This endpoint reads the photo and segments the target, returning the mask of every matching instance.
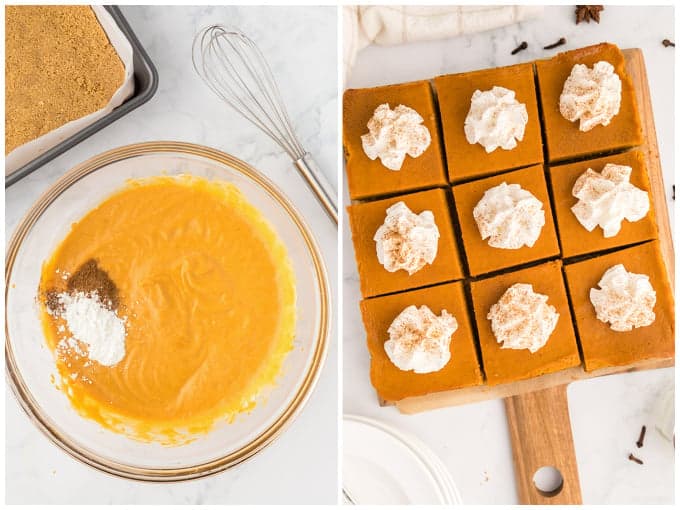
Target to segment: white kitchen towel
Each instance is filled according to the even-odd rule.
[[[345,6],[343,10],[344,63],[345,79],[348,77],[357,55],[362,49],[371,44],[390,45],[447,38],[489,30],[541,16],[543,11],[542,6],[470,6]]]

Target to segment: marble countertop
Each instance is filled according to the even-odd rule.
[[[674,49],[661,46],[663,38],[674,40],[674,7],[606,7],[599,24],[574,24],[573,6],[546,7],[542,18],[485,33],[448,40],[417,43],[393,47],[370,47],[360,53],[347,85],[351,87],[365,87],[430,78],[436,75],[518,63],[548,56],[557,51],[546,51],[541,48],[565,36],[568,42],[561,50],[584,46],[607,40],[623,47],[637,47],[643,50],[647,68],[668,201],[672,219],[671,186],[674,182]],[[569,388],[569,406],[584,503],[673,503],[674,447],[653,426],[658,419],[660,401],[673,389],[674,369],[665,369],[605,377],[571,384]],[[412,416],[402,416],[393,408],[380,408],[368,378],[369,363],[358,306],[360,296],[352,245],[346,228],[343,237],[343,385],[344,412],[376,418],[415,434],[439,454],[451,472],[466,504],[517,503],[510,443],[502,401],[498,400],[439,410]],[[637,451],[634,444],[643,423],[649,428],[644,448]],[[514,56],[509,53],[524,39],[529,43],[528,49]],[[641,466],[627,460],[629,451],[644,459],[645,464]]]
[[[150,102],[117,121],[6,190],[6,234],[8,239],[18,222],[41,193],[73,166],[99,153],[125,144],[154,140],[177,140],[203,144],[229,153],[252,164],[278,184],[302,212],[316,236],[324,254],[333,291],[336,296],[337,253],[336,232],[280,148],[212,96],[191,67],[191,41],[196,30],[213,21],[238,26],[259,43],[274,72],[304,147],[316,156],[317,162],[332,183],[337,181],[337,11],[335,7],[170,7],[124,6],[120,8],[159,71],[159,89]],[[337,344],[334,324],[326,367],[312,396],[302,414],[278,440],[248,462],[221,474],[197,481],[162,485],[132,482],[102,474],[68,457],[32,425],[8,389],[6,395],[6,503],[158,504],[293,503],[335,503],[337,491]]]

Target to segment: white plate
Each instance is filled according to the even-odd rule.
[[[364,417],[345,415],[343,422],[343,486],[356,504],[461,504],[456,487],[444,465],[426,445],[416,438],[400,432],[389,426],[377,421]]]

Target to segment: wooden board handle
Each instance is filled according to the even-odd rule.
[[[538,391],[510,397],[504,399],[514,459],[516,483],[521,504],[581,504],[582,500],[568,407],[566,384]],[[561,474],[563,482],[561,489],[552,494],[543,493],[536,488],[533,479],[537,470],[543,466],[555,467]]]

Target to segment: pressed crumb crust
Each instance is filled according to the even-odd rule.
[[[124,81],[124,66],[90,6],[6,6],[5,120],[5,154],[71,121],[88,115],[104,107]]]

